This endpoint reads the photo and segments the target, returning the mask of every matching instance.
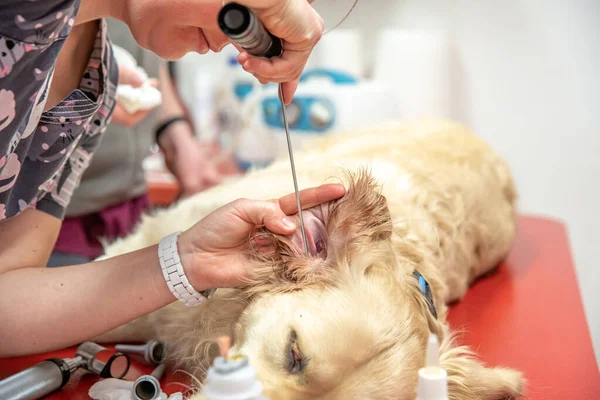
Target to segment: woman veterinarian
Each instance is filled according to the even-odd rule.
[[[0,358],[49,351],[87,340],[170,303],[179,296],[191,306],[203,300],[201,292],[217,287],[236,287],[251,273],[241,252],[246,248],[249,234],[258,225],[264,225],[273,232],[289,235],[297,228],[284,217],[296,212],[294,194],[270,201],[237,200],[215,211],[183,233],[166,236],[161,247],[157,245],[111,259],[65,268],[44,268],[54,245],[66,207],[99,142],[113,111],[118,73],[103,18],[112,17],[126,23],[139,44],[166,59],[174,60],[193,50],[200,53],[220,50],[229,40],[219,31],[216,21],[222,0],[184,0],[174,3],[167,0],[3,0],[0,6],[0,274]],[[284,82],[284,96],[289,104],[309,55],[322,33],[324,23],[306,0],[241,0],[242,4],[255,9],[267,29],[284,40],[284,55],[272,60],[256,58],[242,52],[238,61],[261,82]],[[343,196],[346,190],[337,184],[302,191],[302,203],[308,207]],[[160,263],[177,266],[178,272],[163,276]],[[190,294],[181,297],[182,287]]]

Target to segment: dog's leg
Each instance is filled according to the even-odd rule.
[[[458,345],[455,335],[449,335],[449,327],[445,326],[446,335],[440,346],[440,366],[445,369],[448,375],[448,392],[450,400],[495,400],[516,399],[525,394],[527,381],[521,372],[509,368],[495,367],[488,367],[478,359],[470,347]]]
[[[450,400],[494,400],[515,399],[524,395],[526,382],[521,373],[515,370],[504,368],[489,368],[470,358],[466,357],[458,358],[443,361],[442,366],[448,371],[448,389]]]

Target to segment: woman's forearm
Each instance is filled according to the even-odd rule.
[[[77,344],[106,332],[175,301],[163,278],[155,245],[135,252],[105,260],[81,265],[57,268],[24,268],[8,271],[0,275],[0,357],[17,356],[54,350]]]
[[[177,116],[185,115],[185,110],[182,106],[175,85],[170,76],[167,66],[163,63],[159,70],[159,74],[160,90],[162,94],[163,101],[159,109],[157,120],[157,124],[160,124],[170,118]]]
[[[182,148],[187,148],[198,145],[195,137],[193,128],[191,124],[184,122],[181,122],[168,128],[160,138],[157,143],[164,153],[167,160],[174,160],[177,156],[177,150]],[[163,100],[158,112],[157,121],[159,125],[171,118],[185,115],[185,111],[179,101],[175,87],[169,75],[167,67],[163,64],[160,69],[159,75],[160,81],[160,89],[162,94]],[[181,171],[172,170],[171,172],[181,181],[181,177],[176,174]]]

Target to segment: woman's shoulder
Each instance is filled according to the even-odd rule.
[[[81,0],[3,0],[0,9],[0,35],[10,40],[31,46],[46,46],[56,41],[67,37],[73,25]]]
[[[70,32],[81,0],[41,0],[37,1],[3,0],[0,11],[0,156],[9,152],[12,143],[22,138],[17,133],[24,130],[29,121],[39,118],[44,103],[50,77],[65,38]]]
[[[52,69],[61,46],[58,42],[36,55],[31,54],[22,59],[5,79],[0,79],[0,209],[3,205],[5,218],[22,211],[23,206],[33,206],[61,218],[75,188],[69,185],[78,182],[98,144],[114,107],[116,86],[118,79],[116,65],[106,33],[106,26],[103,20],[87,68],[78,88],[57,105],[46,111],[44,106]],[[3,178],[7,178],[6,187],[2,187]]]

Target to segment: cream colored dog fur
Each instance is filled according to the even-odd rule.
[[[273,252],[249,254],[255,264],[256,274],[246,287],[233,290],[219,289],[210,301],[190,310],[177,302],[96,339],[106,342],[146,340],[153,337],[167,342],[169,359],[201,380],[216,353],[215,339],[222,334],[233,334],[233,351],[247,354],[270,400],[323,399],[362,399],[395,400],[416,398],[417,370],[423,366],[426,342],[431,331],[441,339],[441,361],[449,376],[449,398],[459,400],[512,398],[521,394],[525,385],[521,373],[508,369],[487,367],[477,361],[470,349],[457,345],[446,321],[447,303],[461,299],[473,281],[494,269],[510,250],[516,232],[515,191],[509,168],[488,145],[461,125],[448,121],[422,121],[407,123],[392,123],[350,132],[340,132],[320,140],[295,155],[301,189],[342,180],[348,189],[346,197],[306,212],[321,229],[321,252],[306,258],[296,238],[277,237]],[[185,230],[213,210],[237,198],[271,199],[293,192],[289,161],[285,156],[266,169],[252,172],[185,200],[172,207],[144,217],[136,232],[106,248],[106,256],[114,256],[157,243],[162,237],[176,230]],[[416,268],[430,283],[438,316],[435,320],[411,273]]]

